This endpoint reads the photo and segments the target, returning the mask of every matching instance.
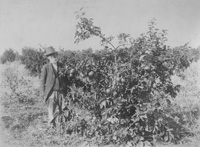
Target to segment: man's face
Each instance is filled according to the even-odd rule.
[[[56,64],[57,62],[57,55],[55,54],[51,54],[53,55],[48,56],[48,58],[50,62],[51,63]]]

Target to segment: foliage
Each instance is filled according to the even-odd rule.
[[[200,86],[199,79],[200,71],[199,64],[200,62],[199,61],[197,62],[193,62],[188,69],[187,69],[183,72],[181,77],[179,78],[175,76],[173,78],[173,82],[179,83],[181,86],[180,91],[177,96],[173,103],[173,112],[178,112],[183,115],[180,118],[179,116],[179,121],[183,123],[187,129],[188,127],[191,132],[197,133],[199,129],[199,118],[200,114],[199,91],[199,84]],[[179,104],[176,106],[174,106],[175,104]]]
[[[115,147],[118,144],[127,144],[128,147],[135,143],[146,140],[152,141],[151,134],[148,133],[147,128],[144,129],[144,125],[143,121],[151,122],[152,118],[161,115],[157,126],[162,129],[158,137],[165,141],[174,141],[173,136],[178,137],[183,134],[177,130],[174,132],[170,129],[174,126],[178,128],[183,124],[187,125],[189,122],[182,123],[182,114],[186,114],[188,118],[187,121],[194,116],[189,117],[188,113],[183,112],[184,108],[177,107],[177,104],[184,104],[184,102],[181,103],[181,98],[176,104],[173,100],[170,107],[163,101],[162,105],[163,109],[159,108],[153,110],[147,114],[148,120],[145,116],[145,113],[139,113],[140,119],[136,119],[138,114],[133,117],[130,124],[128,119],[121,119],[123,115],[116,117],[108,117],[107,119],[103,113],[106,113],[106,109],[102,109],[97,105],[96,110],[89,107],[96,104],[93,99],[96,96],[88,92],[91,89],[87,89],[80,88],[76,78],[71,77],[73,86],[70,86],[71,89],[67,96],[67,107],[63,110],[64,114],[58,116],[59,123],[58,130],[49,130],[43,122],[45,118],[42,117],[46,115],[45,109],[40,100],[40,96],[38,92],[39,80],[38,78],[30,77],[26,70],[23,70],[24,66],[15,63],[15,65],[4,68],[3,73],[13,73],[11,74],[4,74],[2,85],[6,88],[7,94],[3,96],[4,107],[7,112],[2,118],[6,128],[9,129],[11,134],[8,137],[15,137],[9,141],[19,138],[19,146],[75,146],[82,145],[98,146],[104,144],[114,144]],[[135,137],[133,141],[128,141],[130,138],[129,134],[139,133],[136,128],[140,125],[141,129],[140,136]],[[12,83],[19,83],[15,90],[8,85],[16,85],[14,84],[8,84],[7,77],[10,77],[11,81],[17,81]],[[169,122],[169,126],[164,126],[165,122]],[[25,82],[19,82],[21,78]],[[78,84],[75,88],[73,84]],[[17,77],[18,81],[16,79],[13,77]],[[20,100],[24,97],[23,101]],[[190,106],[184,105],[189,108]],[[75,92],[73,97],[73,91]],[[118,107],[120,109],[120,103]],[[167,110],[169,112],[163,112]],[[179,141],[179,138],[175,139]],[[32,82],[37,83],[36,85]],[[146,108],[141,108],[141,110]],[[19,96],[15,95],[19,94]]]
[[[35,79],[28,77],[28,72],[22,68],[24,68],[25,67],[16,62],[4,69],[1,74],[2,79],[1,84],[1,89],[4,89],[6,92],[1,99],[1,103],[4,107],[4,111],[6,112],[8,116],[3,117],[5,121],[10,119],[11,120],[13,120],[11,124],[7,127],[11,129],[12,130],[19,129],[19,126],[22,130],[23,129],[27,128],[37,115],[41,109],[38,109],[36,105],[34,105],[40,101],[40,93],[39,89],[35,83],[34,83],[36,79]],[[15,67],[18,66],[18,68]]]
[[[32,75],[40,75],[42,66],[47,62],[47,60],[44,56],[44,51],[40,50],[42,49],[36,50],[32,48],[31,48],[26,47],[22,49],[22,53],[21,60],[24,65],[25,65],[26,69],[30,70]]]
[[[90,138],[95,138],[98,144],[131,144],[134,146],[140,142],[149,141],[153,146],[156,140],[160,140],[172,142],[177,142],[187,135],[193,134],[183,124],[177,121],[177,115],[174,115],[170,109],[173,101],[180,89],[180,85],[175,85],[170,78],[175,74],[179,75],[184,69],[188,68],[190,64],[194,59],[190,51],[191,48],[186,45],[180,47],[181,52],[175,48],[171,49],[164,44],[167,40],[166,35],[166,30],[160,31],[156,28],[155,20],[152,20],[149,25],[149,31],[136,39],[131,38],[129,34],[120,33],[117,37],[119,43],[116,47],[112,42],[114,38],[113,36],[107,37],[102,33],[100,27],[93,26],[93,19],[87,19],[84,14],[77,14],[78,23],[76,27],[77,29],[75,36],[76,38],[75,44],[93,36],[99,37],[102,45],[106,49],[86,54],[84,50],[82,58],[75,52],[71,52],[70,58],[64,53],[65,57],[61,58],[67,64],[66,68],[61,76],[66,80],[67,85],[66,106],[61,114],[56,116],[57,118],[61,117],[63,122],[67,121],[67,127],[64,127],[64,132],[79,133]],[[89,112],[89,120],[72,114],[78,114],[73,108],[77,108]]]
[[[2,56],[1,57],[1,63],[3,64],[7,62],[11,62],[15,61],[16,55],[16,53],[12,50],[14,49],[8,49],[10,50],[5,50]]]

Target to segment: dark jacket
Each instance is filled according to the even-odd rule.
[[[55,82],[56,76],[55,69],[54,71],[52,64],[50,63],[48,63],[42,67],[40,80],[41,84],[41,90],[42,90],[45,102],[47,101],[49,97],[51,92],[53,89]],[[58,65],[58,71],[59,69],[60,68],[61,68],[59,64]]]

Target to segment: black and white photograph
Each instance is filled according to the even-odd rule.
[[[0,147],[200,147],[200,0],[194,0],[0,0],[0,133]]]

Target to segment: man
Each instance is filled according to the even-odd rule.
[[[48,122],[49,126],[54,127],[56,126],[54,117],[57,106],[59,111],[62,111],[62,98],[63,96],[61,90],[62,92],[61,81],[59,75],[59,70],[61,70],[61,66],[57,60],[57,53],[53,47],[48,47],[45,54],[49,60],[49,63],[48,63],[42,67],[41,74],[41,88],[43,93],[44,99],[47,105],[48,109]]]

